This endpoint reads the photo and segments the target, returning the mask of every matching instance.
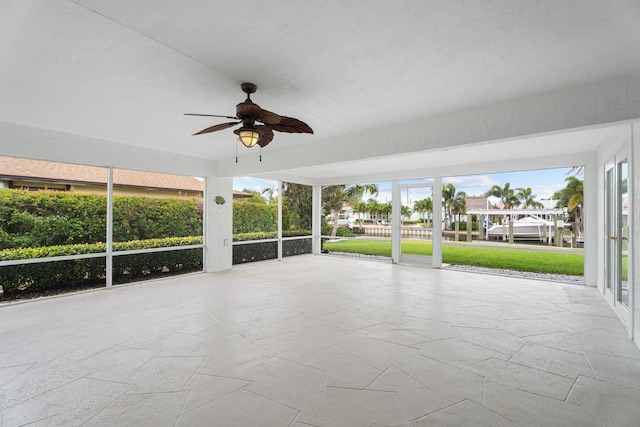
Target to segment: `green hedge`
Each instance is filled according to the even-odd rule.
[[[272,232],[259,232],[243,233],[233,234],[233,241],[236,242],[244,241],[257,240],[273,239],[277,238],[277,230]],[[282,236],[285,237],[308,236],[311,235],[311,230],[282,230]]]
[[[263,232],[268,233],[277,231],[277,222],[278,216],[277,205],[272,205],[248,202],[238,202],[233,204],[233,234],[259,232]]]
[[[460,221],[459,224],[459,231],[466,231],[467,229],[467,222],[463,221]],[[477,231],[478,229],[478,224],[477,222],[473,222],[472,225],[472,231]],[[456,222],[453,222],[452,225],[452,230],[455,230],[455,226]]]
[[[336,236],[341,237],[355,237],[355,232],[351,229],[347,227],[338,227],[336,231]],[[322,235],[326,235],[327,236],[331,235],[332,229],[332,225],[326,224],[324,224],[321,229],[321,231]]]
[[[17,265],[0,267],[0,283],[3,288],[5,298],[10,298],[22,294],[75,289],[105,281],[105,257],[93,258]],[[183,271],[192,271],[202,269],[202,249],[197,248],[141,254],[121,255],[113,257],[113,274],[114,284],[162,274]],[[106,245],[102,243],[44,247],[11,249],[0,251],[0,261],[106,252]],[[202,236],[159,239],[153,239],[114,243],[113,250],[120,251],[201,244]]]
[[[238,245],[233,246],[233,265],[277,258],[277,242],[262,242]],[[292,240],[283,241],[283,257],[311,253],[312,251],[312,238]],[[235,242],[243,241],[273,239],[277,238],[277,232],[265,233],[261,231],[256,233],[250,233],[234,234],[233,239]],[[311,234],[311,230],[287,230],[282,233],[283,237],[306,236]]]
[[[106,233],[106,197],[98,195],[45,191],[32,192],[12,189],[0,189],[0,249],[80,244],[85,243],[104,242]],[[163,198],[115,196],[113,210],[113,241],[143,240],[171,236],[196,236],[202,234],[202,215],[195,200]]]

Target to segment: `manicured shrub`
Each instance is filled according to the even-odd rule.
[[[237,202],[233,204],[233,234],[257,232],[277,232],[277,221],[278,217],[277,210],[277,205],[272,205],[248,202]]]
[[[5,299],[20,294],[66,290],[84,286],[88,284],[104,282],[105,272],[105,257],[90,258],[15,265],[0,267],[0,283],[3,288]],[[202,249],[175,250],[141,254],[119,255],[113,257],[113,276],[115,284],[161,274],[182,271],[191,271],[202,269]],[[29,248],[8,249],[0,251],[0,261],[51,257],[105,252],[107,246],[103,243],[95,243]],[[113,250],[120,251],[201,244],[202,236],[142,240],[114,243]]]
[[[277,258],[277,240],[270,242],[260,242],[233,246],[233,265]],[[289,256],[301,254],[311,253],[312,249],[312,238],[305,239],[287,240],[283,241],[283,256]],[[277,232],[269,233],[246,233],[234,235],[234,241],[238,242],[243,241],[273,239],[277,239]],[[287,230],[282,233],[283,237],[306,236],[311,234],[311,230]]]
[[[461,221],[457,224],[459,224],[459,231],[466,231],[467,229],[467,225],[468,223],[464,221]],[[472,225],[472,231],[477,231],[478,227],[478,226],[477,222],[473,222]],[[453,222],[452,225],[452,230],[455,230],[455,226],[456,222]]]
[[[104,242],[106,238],[106,197],[98,195],[45,191],[32,192],[12,189],[0,189],[0,249],[27,247],[66,245],[85,243]],[[202,215],[195,200],[183,199],[115,196],[113,210],[113,241],[144,240],[154,238],[195,236],[202,235]]]
[[[351,229],[347,227],[338,227],[336,231],[336,236],[339,237],[354,237],[355,235],[354,231]],[[321,230],[322,235],[326,235],[327,236],[331,235],[332,229],[332,225],[327,224],[323,224]]]

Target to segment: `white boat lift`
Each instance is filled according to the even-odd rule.
[[[563,209],[481,209],[477,210],[467,210],[466,215],[477,215],[479,219],[478,229],[481,233],[482,239],[487,240],[492,236],[496,237],[501,236],[502,240],[513,244],[516,239],[535,239],[551,245],[555,242],[556,246],[562,246],[564,222],[562,219],[567,212]],[[489,228],[489,217],[501,216],[503,219],[501,224]],[[517,218],[522,216],[527,218],[519,222]],[[572,237],[571,246],[576,246]],[[538,219],[538,221],[530,220],[528,218]],[[493,229],[493,234],[489,231]]]

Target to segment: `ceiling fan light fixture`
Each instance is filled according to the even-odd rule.
[[[255,129],[246,127],[242,127],[242,128],[235,130],[234,133],[237,134],[240,141],[245,147],[250,148],[254,146],[258,143],[260,136],[259,132]]]

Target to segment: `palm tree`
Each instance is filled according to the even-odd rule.
[[[430,213],[433,209],[433,205],[431,197],[424,199],[415,201],[413,208],[415,212],[418,212],[422,219],[425,226],[427,225],[425,218],[425,214]]]
[[[559,199],[555,207],[562,208],[566,207],[581,232],[583,231],[584,213],[583,207],[584,199],[584,182],[574,176],[569,176],[564,179],[567,184],[565,188],[553,194],[553,199]]]
[[[412,212],[409,206],[402,205],[401,207],[401,211],[402,223],[405,219],[407,220],[409,219],[412,213]]]
[[[391,214],[392,210],[392,202],[388,202],[380,205],[379,209],[379,213],[386,218],[387,222],[389,219],[389,215]]]
[[[499,198],[501,202],[505,209],[510,209],[519,206],[520,202],[514,190],[510,187],[510,183],[506,182],[503,188],[498,185],[494,185],[485,193],[485,197],[493,196]]]
[[[333,224],[331,237],[335,237],[337,232],[338,227],[339,215],[344,205],[349,204],[354,204],[361,200],[363,195],[366,193],[373,195],[377,195],[378,189],[376,184],[352,184],[348,185],[336,185],[323,188],[322,194],[323,206],[325,214],[331,214],[333,219]]]
[[[447,229],[451,229],[452,219],[454,214],[458,215],[466,212],[466,193],[461,191],[457,193],[455,186],[450,183],[443,185],[442,191],[443,203],[445,210],[445,224]]]
[[[544,206],[543,204],[535,200],[536,195],[532,194],[532,189],[529,187],[525,188],[516,188],[516,196],[520,201],[525,209],[530,207],[533,208],[543,208]]]
[[[352,206],[352,211],[355,213],[359,214],[358,217],[359,222],[361,227],[362,227],[362,214],[366,213],[368,210],[368,205],[367,203],[363,201],[359,201]]]
[[[270,204],[277,200],[274,196],[278,195],[277,194],[277,189],[275,185],[271,185],[273,186],[268,187],[263,190],[261,194],[266,197],[265,198],[267,203]]]
[[[367,211],[370,215],[370,219],[377,218],[378,214],[380,214],[380,206],[379,202],[375,199],[374,198],[370,198],[366,203],[366,207]]]

